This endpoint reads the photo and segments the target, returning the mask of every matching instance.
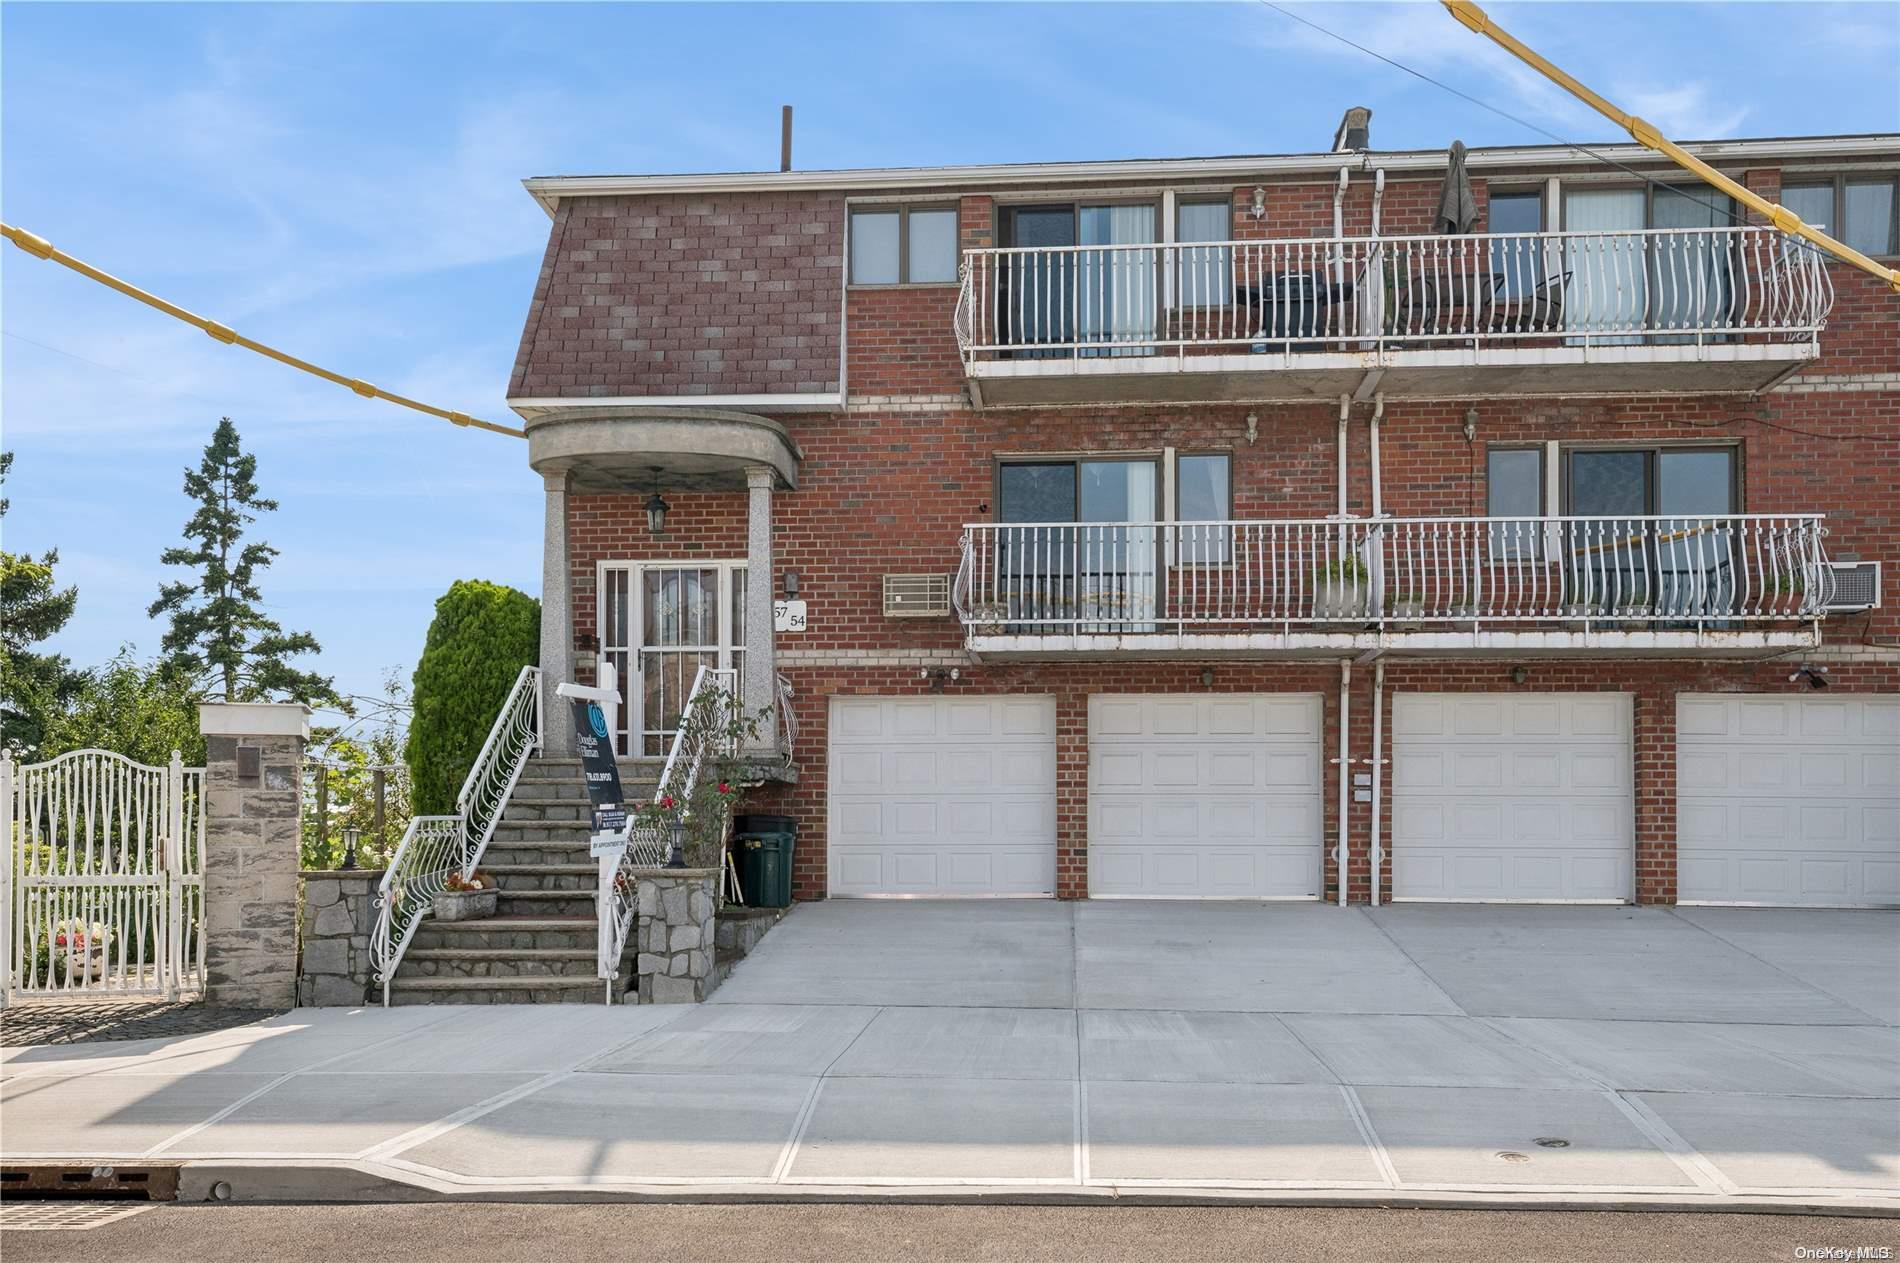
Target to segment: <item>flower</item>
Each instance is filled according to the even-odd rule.
[[[674,807],[675,801],[671,794],[662,798],[659,805],[663,808],[670,809]]]
[[[729,784],[722,780],[718,785],[718,792],[722,795],[728,795],[731,791]]]

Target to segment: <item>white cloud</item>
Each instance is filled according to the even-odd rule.
[[[1720,139],[1735,135],[1751,112],[1750,106],[1715,100],[1709,84],[1703,81],[1691,81],[1672,88],[1651,89],[1625,84],[1616,85],[1613,98],[1630,112],[1654,124],[1669,138],[1684,140]]]

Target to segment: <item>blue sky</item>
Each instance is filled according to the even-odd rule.
[[[1287,152],[1325,148],[1346,105],[1371,106],[1377,148],[1542,142],[1543,138],[1330,41],[1259,4],[1150,6],[106,5],[5,3],[0,16],[0,214],[82,257],[256,337],[395,390],[498,420],[548,222],[517,182],[533,174],[755,169],[776,163],[780,103],[797,105],[797,165],[820,167]],[[326,647],[320,665],[350,691],[371,692],[384,668],[412,669],[436,596],[456,577],[486,577],[538,593],[540,494],[520,441],[466,430],[366,400],[219,344],[67,272],[4,246],[0,254],[0,442],[17,453],[4,541],[9,550],[61,549],[63,580],[80,585],[79,613],[55,646],[81,663],[99,662],[125,641],[152,652],[161,632],[143,613],[164,577],[155,560],[188,516],[179,481],[221,415],[231,415],[259,460],[263,491],[284,504],[260,529],[284,554],[265,580],[269,606],[287,627],[312,630]],[[1899,130],[1900,5],[1489,5],[1497,18],[1591,84],[1682,138]],[[1572,140],[1615,140],[1608,126],[1429,5],[1298,5],[1304,15]]]

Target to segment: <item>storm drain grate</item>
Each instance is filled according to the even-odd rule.
[[[0,1230],[39,1231],[80,1231],[99,1227],[155,1208],[153,1203],[93,1202],[50,1200],[0,1201]]]

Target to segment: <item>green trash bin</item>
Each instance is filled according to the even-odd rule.
[[[789,817],[749,815],[736,819],[733,847],[736,852],[741,890],[748,907],[787,908],[792,900],[792,859],[797,825]]]

